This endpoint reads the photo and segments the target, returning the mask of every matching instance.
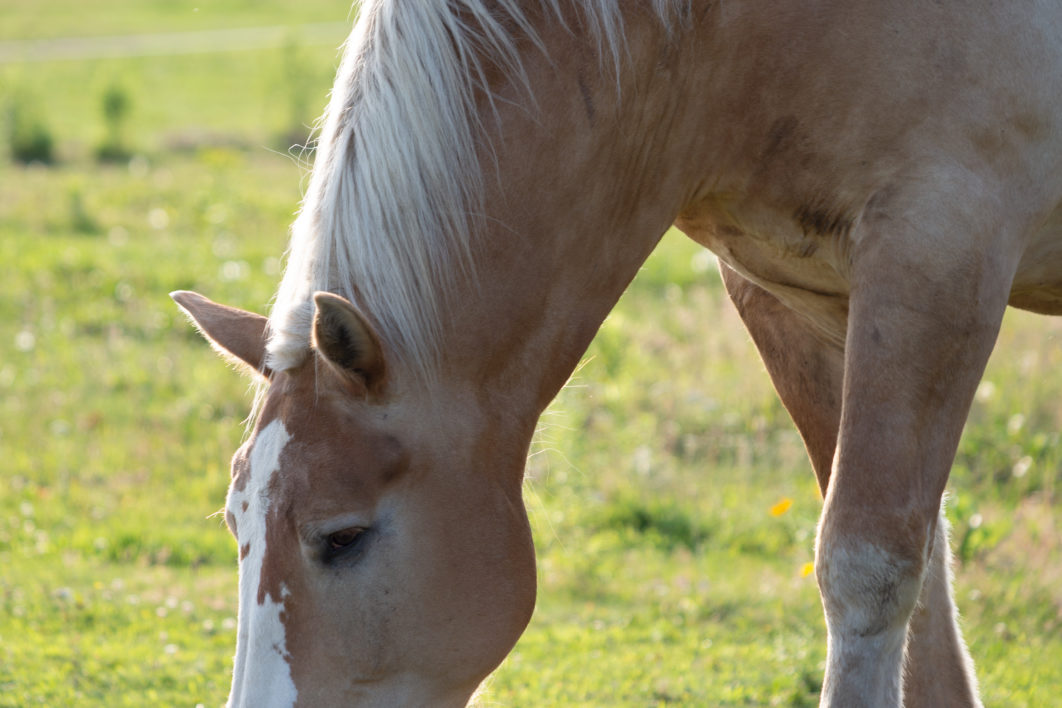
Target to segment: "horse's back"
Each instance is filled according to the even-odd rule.
[[[835,337],[843,338],[844,304],[851,289],[850,265],[864,244],[870,218],[923,219],[927,239],[913,246],[931,251],[946,239],[966,239],[967,249],[995,250],[1015,263],[1011,304],[1043,312],[1062,314],[1062,108],[1062,6],[1052,3],[982,3],[850,2],[810,7],[805,3],[771,4],[769,8],[724,4],[707,29],[705,71],[699,82],[706,118],[704,130],[715,149],[706,188],[680,216],[677,224],[745,275],[811,316]],[[975,233],[981,224],[998,222],[993,243]],[[934,201],[940,205],[940,224],[929,223],[925,215]]]

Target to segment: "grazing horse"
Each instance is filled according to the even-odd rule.
[[[1045,314],[1062,312],[1062,5],[1029,1],[836,0],[759,2],[690,0],[370,0],[361,7],[322,125],[308,192],[294,227],[286,271],[269,318],[225,307],[186,291],[173,296],[220,351],[257,374],[264,384],[253,431],[235,457],[225,515],[240,555],[238,635],[230,706],[461,706],[511,649],[530,618],[535,598],[534,553],[521,491],[526,455],[539,415],[566,381],[608,312],[671,223],[719,256],[725,283],[809,452],[825,500],[814,564],[829,632],[822,706],[978,706],[975,676],[955,619],[941,498],[967,412],[1008,303]]]

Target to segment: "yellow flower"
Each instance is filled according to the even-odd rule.
[[[783,498],[769,509],[769,513],[773,516],[777,517],[783,515],[789,510],[793,503],[792,499],[788,498]]]
[[[814,562],[807,562],[802,566],[801,571],[801,577],[806,577],[810,575],[814,572]]]

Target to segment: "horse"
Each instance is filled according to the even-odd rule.
[[[974,669],[957,624],[941,500],[965,418],[1008,304],[1046,314],[1062,314],[1062,6],[1041,2],[858,0],[751,2],[595,0],[366,0],[353,26],[322,123],[307,192],[293,225],[286,269],[268,317],[227,307],[186,291],[172,295],[216,349],[262,382],[250,434],[234,457],[225,517],[239,548],[239,625],[229,706],[462,706],[510,651],[531,617],[537,591],[534,551],[522,497],[523,468],[539,415],[566,382],[603,320],[671,224],[718,256],[725,286],[805,444],[824,499],[814,565],[829,632],[821,706],[979,706]]]

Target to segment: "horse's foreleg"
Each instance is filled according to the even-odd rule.
[[[936,659],[937,644],[948,640],[933,628],[936,622],[950,623],[957,639],[947,594],[945,538],[938,522],[941,498],[972,397],[998,332],[1013,272],[1011,257],[992,240],[992,225],[963,217],[984,215],[986,204],[965,194],[939,200],[937,206],[974,204],[968,215],[919,213],[918,204],[891,203],[868,215],[852,239],[860,248],[853,258],[843,401],[837,453],[818,538],[816,570],[827,618],[829,645],[822,704],[831,708],[860,706],[899,707],[903,696],[901,679],[908,624],[922,597],[925,611],[916,620],[913,631],[930,633],[912,641],[910,660],[912,675],[922,671],[913,662]],[[921,705],[970,705],[975,699],[964,668],[913,682],[911,700]],[[931,680],[940,683],[933,695],[945,697],[940,704],[913,694]],[[927,595],[923,595],[923,581],[929,578]],[[952,239],[950,234],[962,232],[963,239]]]
[[[727,291],[755,342],[780,397],[802,435],[822,491],[826,494],[840,426],[844,353],[811,333],[803,320],[775,297],[721,263],[720,268]],[[908,630],[904,679],[904,705],[908,708],[976,705],[976,692],[973,668],[956,622],[951,593],[946,527],[941,519],[925,582]]]

